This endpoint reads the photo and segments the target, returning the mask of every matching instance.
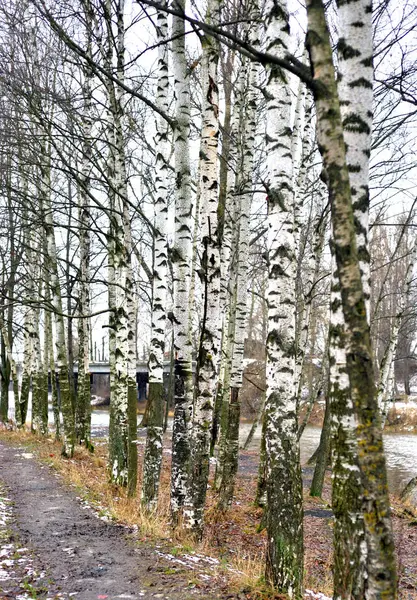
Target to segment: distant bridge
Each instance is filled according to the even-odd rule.
[[[144,360],[137,362],[136,373],[136,377],[138,393],[138,399],[142,400],[146,399],[147,395],[148,371],[148,362]],[[110,376],[110,365],[108,361],[91,361],[89,365],[90,381],[91,387],[96,383],[95,376]],[[164,360],[164,375],[165,385],[167,385],[170,371],[170,366],[171,364],[169,360]],[[74,372],[76,381],[78,377],[78,364],[74,364]],[[17,363],[17,370],[20,376],[22,367],[22,363]],[[10,390],[13,384],[10,380]]]
[[[147,396],[148,370],[148,361],[138,361],[136,368],[136,377],[138,396],[138,400],[145,400]],[[89,364],[90,382],[92,387],[95,382],[95,376],[110,376],[110,365],[108,361],[91,361]],[[165,385],[167,385],[167,380],[170,370],[170,361],[166,360],[164,362],[164,373]],[[74,364],[74,373],[76,379],[78,375],[78,365]]]
[[[103,362],[91,361],[89,364],[89,371],[91,375],[97,374],[110,375],[110,366],[109,362]],[[136,374],[148,374],[148,361],[137,361]],[[164,373],[168,374],[170,371],[170,361],[166,360],[164,363]],[[78,373],[78,366],[76,363],[74,366],[74,373]]]

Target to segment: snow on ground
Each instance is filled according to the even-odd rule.
[[[195,553],[191,554],[186,554],[179,556],[174,556],[173,554],[162,552],[157,549],[156,553],[163,558],[181,566],[183,566],[189,569],[194,570],[199,564],[199,567],[204,567],[208,570],[214,573],[216,569],[220,564],[219,559]],[[305,600],[330,600],[332,599],[320,592],[316,592],[306,589],[304,596]],[[202,579],[209,580],[211,576],[200,572],[199,577]],[[240,572],[229,567],[229,571],[238,573]]]
[[[409,396],[407,401],[395,401],[392,405],[392,407],[397,409],[402,408],[400,409],[416,410],[417,408],[417,400],[416,396]]]
[[[330,600],[332,599],[327,596],[326,596],[320,592],[314,592],[310,590],[305,590],[305,599],[314,600]]]

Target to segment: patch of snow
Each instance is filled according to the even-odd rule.
[[[0,568],[0,581],[5,581],[11,578],[10,572],[8,571],[6,571]]]
[[[332,599],[320,592],[314,592],[310,590],[306,589],[305,592],[305,599],[314,600],[330,600]]]
[[[393,407],[403,409],[413,410],[417,409],[417,401],[413,400],[409,400],[408,402],[401,401],[397,401],[392,404]]]
[[[9,566],[9,567],[13,566],[15,561],[11,559],[6,559],[0,562],[0,566],[5,566],[5,567]]]

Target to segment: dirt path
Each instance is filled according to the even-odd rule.
[[[22,448],[16,448],[0,443],[0,483],[4,484],[8,497],[11,501],[11,518],[8,527],[8,540],[2,540],[3,547],[9,546],[15,554],[17,549],[13,545],[18,539],[20,547],[28,547],[31,554],[32,570],[42,575],[37,594],[18,596],[22,598],[73,598],[77,600],[100,600],[152,598],[186,600],[202,596],[206,599],[226,597],[209,582],[210,576],[194,572],[190,583],[190,570],[177,565],[155,548],[140,545],[132,532],[127,531],[123,526],[105,522],[80,503],[73,492],[65,486],[51,469],[38,463],[34,457]],[[17,585],[19,563],[17,560],[12,578],[0,579],[0,600],[19,597],[9,588]],[[6,568],[8,563],[7,549],[0,558],[0,570],[2,557]]]

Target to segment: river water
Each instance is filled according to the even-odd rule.
[[[384,435],[384,444],[387,463],[388,479],[390,488],[393,493],[399,493],[412,477],[417,476],[417,435],[411,434],[388,433]],[[321,429],[317,427],[307,426],[301,440],[301,465],[305,464],[316,448],[319,442]],[[108,436],[109,416],[109,410],[105,408],[97,408],[92,411],[92,437],[104,437]],[[240,429],[240,435],[241,445],[245,441],[251,427],[251,423],[242,423]],[[258,427],[249,449],[254,450],[259,449],[261,433],[262,428]],[[12,394],[10,394],[9,416],[14,415]],[[53,425],[53,416],[50,410],[49,415],[49,422]],[[145,435],[145,430],[139,430],[140,434]],[[168,427],[173,427],[171,418]],[[142,417],[138,416],[138,426]],[[27,421],[30,422],[30,410]]]
[[[417,476],[417,434],[406,434],[390,433],[384,435],[384,444],[386,456],[389,486],[393,493],[399,493],[412,477]],[[321,428],[317,427],[307,426],[301,439],[300,454],[302,466],[306,463],[317,447],[320,439]],[[96,437],[107,435],[109,419],[109,412],[105,409],[94,409],[92,416],[92,432]],[[240,430],[240,442],[244,444],[251,427],[251,423],[241,423]],[[254,450],[260,449],[261,427],[258,427],[249,449]],[[172,422],[170,418],[168,429],[172,428]],[[141,417],[138,417],[138,424],[140,424]]]

